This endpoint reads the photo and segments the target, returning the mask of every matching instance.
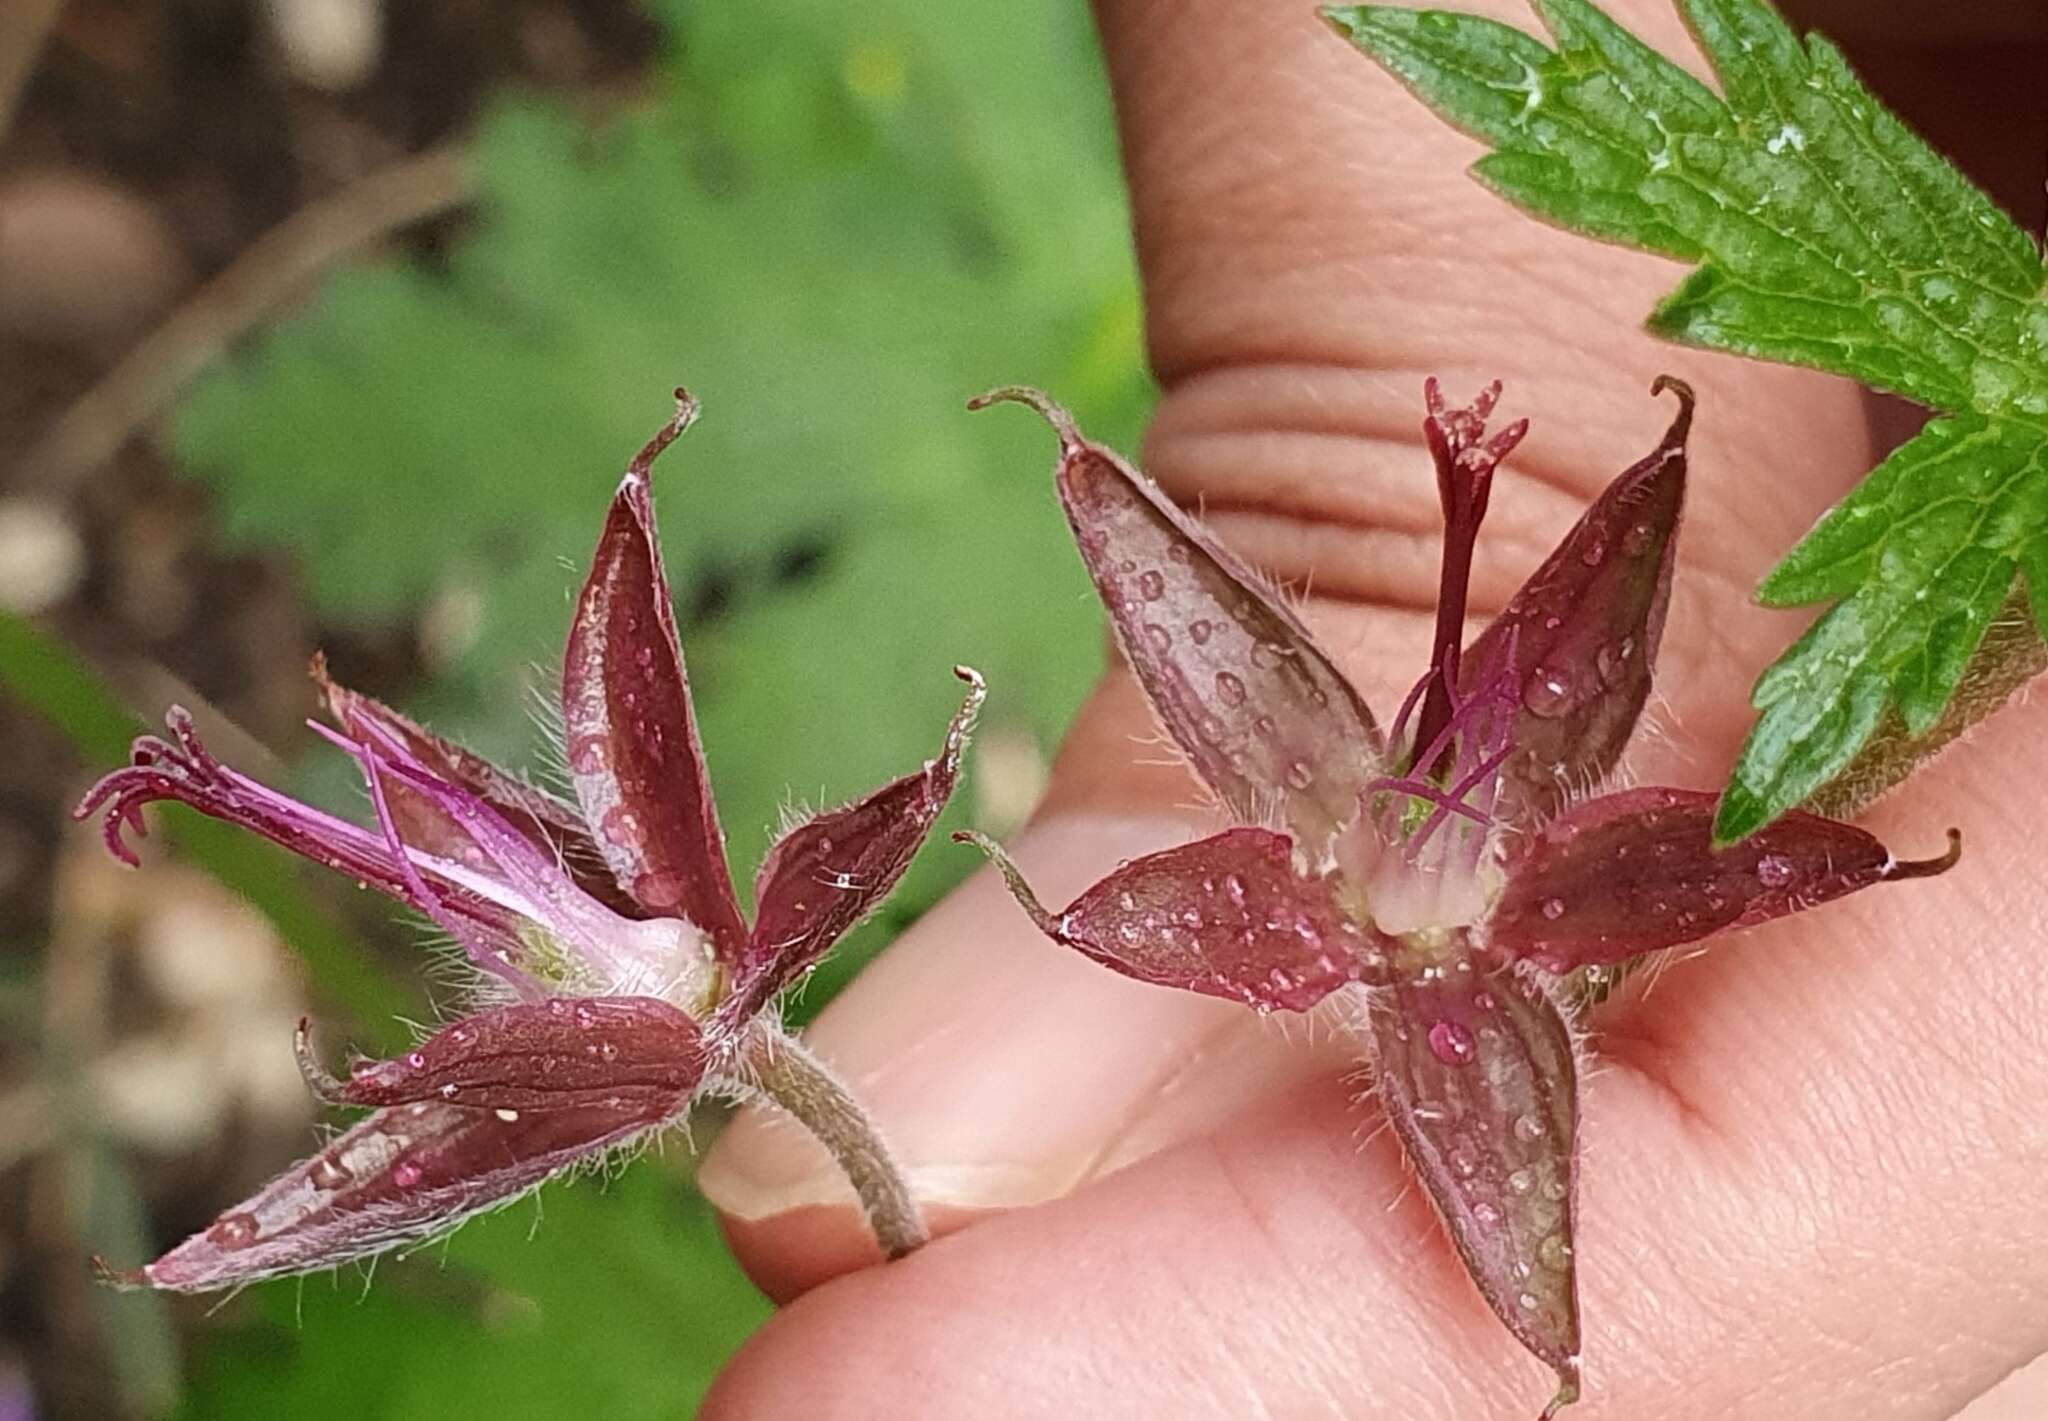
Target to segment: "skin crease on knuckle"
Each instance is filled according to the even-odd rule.
[[[1746,688],[1794,625],[1746,601],[1757,576],[1872,460],[1861,401],[1842,381],[1672,350],[1636,330],[1676,267],[1588,246],[1510,214],[1460,174],[1473,145],[1427,125],[1324,36],[1284,31],[1271,6],[1215,1],[1099,5],[1122,120],[1156,364],[1167,393],[1145,449],[1150,470],[1262,566],[1310,597],[1309,618],[1376,706],[1424,659],[1436,518],[1414,431],[1422,373],[1473,386],[1497,374],[1536,429],[1501,488],[1473,588],[1476,615],[1497,607],[1599,483],[1640,454],[1663,424],[1647,378],[1668,369],[1701,389],[1694,483],[1660,678],[1662,736],[1632,752],[1631,769],[1711,785],[1747,726]],[[2029,1005],[2048,1000],[2043,894],[2024,852],[2047,787],[2036,707],[1998,717],[1867,821],[1906,853],[1963,824],[1967,857],[1938,900],[1848,902],[1635,977],[1588,1022],[1593,1057],[1582,1126],[1581,1257],[1591,1392],[1572,1417],[1941,1421],[2048,1344],[2048,1251],[2038,1247],[2048,1168],[2048,1043]],[[990,1214],[900,1263],[824,1282],[779,1315],[719,1383],[705,1417],[1344,1417],[1447,1421],[1524,1414],[1537,1374],[1479,1302],[1357,1081],[1298,1070],[1233,1118],[1028,1210]],[[1115,808],[1184,809],[1193,796],[1178,768],[1129,763],[1155,732],[1127,676],[1113,672],[1064,749],[1040,823],[1049,834]],[[1685,47],[1663,0],[1608,6],[1674,55]],[[1388,133],[1399,137],[1333,158],[1303,134]],[[1519,4],[1467,5],[1522,22]]]

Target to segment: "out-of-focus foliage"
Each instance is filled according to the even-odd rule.
[[[199,1359],[189,1380],[186,1416],[365,1421],[369,1418],[594,1417],[631,1421],[688,1415],[720,1363],[766,1315],[766,1305],[731,1265],[702,1198],[654,1168],[629,1170],[607,1188],[551,1186],[537,1198],[469,1225],[441,1252],[431,1247],[394,1267],[387,1260],[367,1288],[358,1275],[265,1284],[255,1302],[261,1318],[232,1330]]]
[[[1050,745],[1099,661],[1099,629],[1047,484],[1048,436],[1021,421],[967,416],[963,400],[983,387],[1026,380],[1052,388],[1106,435],[1129,442],[1149,399],[1109,114],[1085,10],[1047,0],[973,11],[903,5],[830,9],[776,1],[743,6],[669,6],[672,46],[648,100],[599,124],[511,96],[476,136],[482,219],[442,264],[353,271],[199,387],[177,424],[181,457],[212,485],[231,537],[294,555],[321,617],[346,626],[424,617],[439,671],[408,709],[512,762],[545,762],[531,706],[552,694],[572,590],[624,461],[667,414],[670,386],[687,383],[707,415],[659,467],[656,492],[714,779],[743,882],[787,798],[835,800],[922,762],[958,696],[950,665],[974,663],[992,685],[984,729]],[[384,1269],[366,1295],[351,1279],[261,1288],[199,1360],[186,1412],[194,1416],[679,1415],[766,1308],[725,1257],[701,1205],[646,1168],[611,1186],[550,1187],[530,1241],[528,1205],[465,1230],[445,1255]],[[939,833],[886,913],[806,996],[813,1009],[858,960],[971,866]]]
[[[995,382],[1039,381],[1114,435],[1133,431],[1145,394],[1135,355],[1137,316],[1106,109],[1084,14],[1048,2],[961,15],[773,5],[695,8],[675,24],[672,60],[654,102],[592,130],[568,114],[510,102],[478,138],[486,221],[441,271],[391,267],[346,275],[308,312],[199,389],[179,424],[181,454],[215,486],[232,536],[293,550],[322,615],[356,623],[409,616],[429,602],[453,655],[422,709],[442,728],[516,759],[535,750],[530,687],[552,687],[572,584],[624,460],[666,414],[669,386],[683,381],[705,402],[706,418],[662,464],[656,490],[716,783],[740,863],[756,858],[782,796],[842,795],[921,760],[955,697],[950,663],[973,660],[991,679],[991,723],[1056,728],[1093,663],[1092,618],[1044,482],[1045,437],[1024,425],[963,414],[963,398]]]

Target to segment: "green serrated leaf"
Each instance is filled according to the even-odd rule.
[[[1918,508],[1917,495],[1922,487],[1958,483],[1971,471],[2027,457],[2025,448],[2001,451],[1997,431],[1984,418],[1968,413],[1931,422],[1920,434],[1889,456],[1853,491],[1825,515],[1801,543],[1768,574],[1757,590],[1764,604],[1786,608],[1845,597],[1872,577],[1880,557],[1902,520],[1910,519]]]
[[[1570,68],[1586,75],[1588,83],[1611,83],[1617,101],[1628,109],[1656,115],[1655,121],[1643,120],[1668,131],[1711,133],[1725,126],[1726,110],[1712,91],[1689,74],[1648,51],[1624,28],[1585,0],[1534,0],[1534,6]]]
[[[1323,13],[1333,26],[1371,54],[1454,123],[1476,136],[1505,146],[1542,102],[1542,67],[1551,52],[1523,32],[1491,20],[1455,12],[1413,10],[1387,7],[1361,7],[1354,9],[1330,8]]]
[[[1368,5],[1326,12],[1336,27],[1447,120],[1495,146],[1473,169],[1482,183],[1534,214],[1584,235],[1694,261],[1698,267],[1650,316],[1652,331],[1687,344],[1840,373],[1952,413],[1892,455],[1763,582],[1761,597],[1774,605],[1837,603],[1756,684],[1757,720],[1724,799],[1717,833],[1730,839],[1763,826],[1850,765],[1887,712],[1896,712],[1905,741],[1935,729],[2022,567],[2048,570],[2048,315],[2041,252],[1993,203],[1879,104],[1825,39],[1801,40],[1763,0],[1679,0],[1682,14],[1721,84],[1718,97],[1584,0],[1532,0],[1556,48],[1493,21]]]
[[[1936,422],[1892,455],[1870,479],[1831,513],[1765,588],[1780,604],[1839,594],[1842,599],[1758,680],[1752,700],[1762,713],[1745,743],[1716,828],[1725,839],[1739,838],[1815,792],[1854,758],[1888,706],[1896,705],[1908,735],[1921,735],[1936,722],[2008,591],[2023,551],[2039,546],[2048,530],[2048,431],[1966,415]]]
[[[1804,802],[1803,808],[1834,818],[1852,819],[1913,771],[1954,743],[1966,730],[2009,701],[2016,691],[2048,667],[2048,647],[2037,632],[2025,589],[2016,586],[2009,592],[1981,638],[1942,714],[1921,734],[1909,733],[1897,709],[1888,710],[1853,760]]]

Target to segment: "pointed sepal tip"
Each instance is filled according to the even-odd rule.
[[[957,758],[964,748],[987,697],[987,682],[980,672],[973,667],[962,664],[953,666],[953,674],[968,686],[968,691],[958,712],[949,726],[945,742],[944,753],[947,757]]]
[[[697,420],[701,412],[701,405],[683,386],[674,388],[675,411],[668,421],[651,437],[629,464],[626,476],[627,482],[644,482],[649,479],[654,461]]]
[[[294,1032],[293,1049],[296,1064],[303,1081],[312,1095],[324,1104],[332,1105],[344,1103],[347,1083],[327,1070],[320,1061],[310,1042],[310,1019],[302,1016],[298,1021]]]
[[[1552,1421],[1565,1407],[1578,1401],[1581,1396],[1580,1358],[1573,1356],[1557,1369],[1559,1383],[1558,1389],[1539,1415],[1536,1421]]]
[[[1002,876],[1010,893],[1041,932],[1057,940],[1061,937],[1063,929],[1059,919],[1045,908],[1017,866],[1003,847],[987,835],[970,829],[952,833],[952,842],[972,845],[981,851]]]
[[[1664,441],[1667,446],[1685,442],[1697,402],[1695,392],[1689,382],[1667,373],[1659,373],[1650,386],[1653,396],[1671,392],[1679,401],[1680,409]]]
[[[1958,827],[1950,827],[1947,832],[1949,847],[1944,853],[1933,858],[1918,860],[1891,860],[1878,875],[1883,881],[1893,881],[1940,876],[1955,866],[1960,858],[1962,847],[1962,834]]]
[[[96,1283],[114,1290],[124,1292],[136,1291],[150,1286],[145,1269],[115,1269],[100,1254],[92,1254],[88,1260],[90,1269]]]
[[[999,403],[1018,403],[1035,410],[1053,427],[1065,450],[1080,447],[1085,441],[1072,414],[1044,392],[1033,387],[1014,385],[995,388],[971,398],[967,403],[968,410],[977,412]]]

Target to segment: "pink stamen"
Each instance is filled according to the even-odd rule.
[[[1413,833],[1405,836],[1405,855],[1411,863],[1451,814],[1459,815],[1483,827],[1489,826],[1498,788],[1498,773],[1513,753],[1511,738],[1516,688],[1514,673],[1515,635],[1511,632],[1487,664],[1477,687],[1469,696],[1451,695],[1452,715],[1434,739],[1410,759],[1411,772],[1404,776],[1382,777],[1365,786],[1368,792],[1390,792],[1422,799],[1436,808]],[[1445,789],[1432,781],[1420,766],[1437,766],[1446,771],[1463,763],[1472,765]],[[1400,838],[1401,809],[1394,805],[1382,814],[1383,829],[1389,839]],[[1439,673],[1433,669],[1409,696],[1409,704]],[[1476,863],[1479,841],[1474,840],[1472,857]],[[1467,802],[1477,792],[1480,803]],[[1397,718],[1395,736],[1399,739],[1400,725]]]
[[[1383,777],[1369,782],[1365,787],[1367,792],[1391,792],[1423,799],[1439,806],[1442,810],[1462,815],[1482,825],[1488,822],[1486,816],[1451,793],[1440,789],[1416,777]]]
[[[1454,692],[1447,697],[1451,709],[1450,716],[1432,739],[1409,758],[1409,768],[1414,772],[1443,773],[1449,769],[1441,762],[1451,754],[1456,740],[1467,727],[1480,703],[1475,700],[1459,698]]]
[[[1491,755],[1440,799],[1427,795],[1439,806],[1410,839],[1408,852],[1411,860],[1419,853],[1421,847],[1445,821],[1447,808],[1465,814],[1483,826],[1491,823],[1490,813],[1465,804],[1464,796],[1493,776],[1512,754],[1512,746],[1504,746]]]
[[[219,762],[200,742],[188,714],[175,707],[165,718],[175,742],[144,736],[133,744],[130,765],[104,776],[84,797],[73,815],[81,819],[105,809],[102,835],[110,854],[133,867],[140,862],[122,835],[131,829],[138,838],[146,835],[141,806],[160,800],[181,802],[211,817],[249,829],[294,852],[376,887],[398,900],[417,905],[417,896],[408,880],[409,860],[394,854],[383,839],[358,826],[283,795]],[[509,909],[466,891],[440,898],[474,923],[473,931],[508,932],[513,914]],[[352,742],[342,742],[355,755]]]
[[[1403,742],[1409,717],[1437,675],[1437,670],[1432,668],[1413,686],[1402,703],[1393,722],[1388,737],[1389,744],[1397,746]]]
[[[479,871],[524,905],[522,913],[544,924],[561,946],[609,982],[630,981],[649,970],[649,948],[635,939],[629,922],[586,893],[569,875],[558,857],[535,844],[487,802],[440,779],[399,745],[380,761],[380,768],[399,784],[425,797],[467,837],[480,855]]]
[[[1454,692],[1447,696],[1451,715],[1434,737],[1409,759],[1410,771],[1420,773],[1426,765],[1435,773],[1449,773],[1452,767],[1442,762],[1453,754],[1455,742],[1468,732],[1477,732],[1479,718],[1499,705],[1512,691],[1512,637],[1508,641],[1509,659],[1499,667],[1491,669],[1473,694],[1462,696]],[[1489,733],[1482,738],[1489,742],[1504,739],[1512,724],[1504,719],[1486,727]],[[1433,670],[1425,680],[1426,685],[1438,673]]]
[[[525,999],[536,1000],[543,994],[536,982],[511,964],[503,950],[490,945],[481,934],[450,911],[442,894],[432,887],[413,861],[412,853],[401,837],[386,791],[379,754],[406,754],[405,749],[377,725],[365,725],[366,742],[357,742],[314,721],[308,725],[354,758],[363,772],[377,824],[393,862],[406,887],[412,905],[454,938],[476,965],[508,981]]]

